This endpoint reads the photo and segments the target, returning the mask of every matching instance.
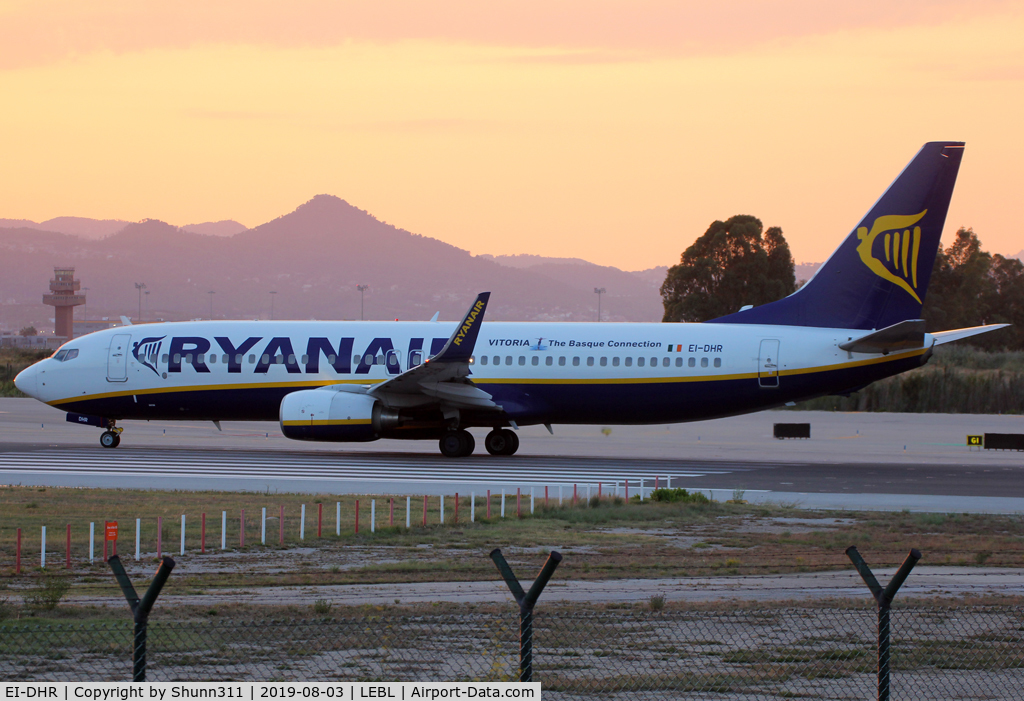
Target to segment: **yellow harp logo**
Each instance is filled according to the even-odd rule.
[[[860,240],[857,250],[864,264],[876,275],[902,288],[921,304],[921,300],[916,292],[918,276],[918,260],[921,241],[921,228],[917,226],[911,227],[924,217],[927,209],[915,215],[888,215],[877,218],[869,231],[866,227],[859,227],[856,234]],[[875,242],[883,233],[882,246],[879,256],[884,256],[884,261],[875,255]]]

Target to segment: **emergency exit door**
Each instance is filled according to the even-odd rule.
[[[127,358],[130,334],[117,334],[112,338],[108,354],[107,380],[113,382],[123,382],[127,380]]]
[[[758,374],[760,386],[764,388],[777,388],[779,385],[779,353],[780,341],[776,339],[765,339],[760,342],[759,363],[759,370]]]

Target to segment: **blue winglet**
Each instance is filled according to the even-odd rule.
[[[484,316],[490,293],[482,292],[477,297],[475,301],[456,330],[440,352],[427,362],[466,362],[473,353],[475,345]]]

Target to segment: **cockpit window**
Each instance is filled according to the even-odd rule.
[[[79,349],[63,349],[56,352],[53,359],[59,362],[63,362],[76,359],[79,353]]]

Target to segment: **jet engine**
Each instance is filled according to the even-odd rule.
[[[291,391],[282,401],[280,407],[280,423],[283,434],[290,439],[317,441],[360,442],[373,441],[381,437],[383,420],[388,413],[374,398],[367,395],[329,389]]]

